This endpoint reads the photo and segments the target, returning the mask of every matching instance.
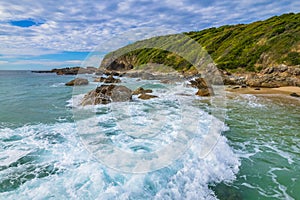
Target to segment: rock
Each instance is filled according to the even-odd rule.
[[[102,85],[91,91],[85,95],[81,103],[82,106],[88,105],[107,104],[111,102],[121,102],[130,101],[132,98],[132,91],[128,88],[124,86],[118,85],[114,85],[110,84],[112,85]]]
[[[246,84],[242,84],[241,87],[242,88],[247,88],[247,85]]]
[[[105,77],[96,78],[95,77],[94,82],[98,82],[111,83],[119,83],[122,81],[119,79],[117,79],[113,77],[113,75],[108,76],[110,77],[104,78]]]
[[[88,83],[89,83],[87,79],[80,78],[76,78],[76,79],[70,81],[65,84],[66,86],[70,86],[83,85],[88,85]]]
[[[254,88],[254,90],[260,90],[260,88]]]
[[[255,79],[249,79],[251,80],[247,80],[246,83],[248,86],[253,87],[260,87],[261,85],[260,81]]]
[[[279,86],[275,83],[273,82],[272,82],[263,82],[261,85],[261,87],[270,88],[275,88]]]
[[[206,89],[199,89],[196,94],[196,95],[201,96],[211,96],[211,93]]]
[[[91,74],[96,72],[97,70],[97,68],[93,67],[81,68],[83,67],[70,67],[72,68],[67,67],[67,68],[56,69],[52,69],[51,72],[56,73],[58,75],[69,75],[86,74]]]
[[[114,75],[110,75],[109,77],[104,80],[104,83],[119,83],[122,81],[120,79],[116,79],[112,76]]]
[[[147,93],[151,93],[154,92],[150,89],[146,89],[146,91],[144,88],[140,87],[138,88],[134,91],[131,93],[134,95],[143,94]]]
[[[115,71],[106,71],[102,74],[104,74],[108,76],[112,76],[110,75],[115,76],[120,76],[120,78],[123,74],[120,73]]]
[[[291,93],[290,96],[295,97],[300,97],[300,95],[296,93]]]
[[[281,65],[278,67],[278,71],[282,73],[286,71],[287,69],[288,71],[288,67],[285,65]]]
[[[137,97],[144,100],[147,100],[152,98],[156,98],[159,96],[151,95],[144,93],[145,94],[141,94],[141,95]]]
[[[233,86],[235,87],[232,87],[232,89],[239,89],[241,87],[237,86]]]
[[[102,77],[98,77],[94,79],[94,82],[105,82],[103,81],[107,78]]]
[[[191,80],[190,82],[192,87],[194,87],[198,88],[198,90],[196,94],[196,95],[201,96],[210,96],[214,95],[212,87],[208,84],[207,83],[203,78],[196,78],[195,80]]]

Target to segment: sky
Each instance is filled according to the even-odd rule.
[[[113,0],[96,0],[92,1],[80,0],[35,1],[31,0],[0,0],[0,70],[19,70],[23,69],[46,70],[54,68],[86,65],[94,65],[98,67],[103,56],[108,52],[135,41],[159,35],[192,31],[229,24],[248,23],[259,20],[263,20],[273,16],[291,12],[298,13],[300,9],[300,1],[292,0],[213,0],[125,0],[121,1]],[[87,57],[91,58],[88,62],[84,62]]]

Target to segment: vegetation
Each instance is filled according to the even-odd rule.
[[[200,31],[183,33],[198,42],[208,53],[219,68],[235,71],[236,70],[257,71],[268,66],[281,64],[292,65],[300,65],[300,13],[297,14],[292,13],[279,16],[275,16],[264,21],[259,21],[249,24],[228,25],[217,28],[211,28]],[[191,70],[193,67],[190,60],[185,59],[170,48],[168,48],[167,43],[163,44],[163,48],[143,48],[142,42],[159,43],[160,38],[165,40],[168,36],[161,36],[138,42],[127,46],[107,55],[106,58],[119,53],[118,60],[131,60],[131,64],[135,67],[148,63],[156,63],[171,66],[177,70]],[[185,51],[184,46],[185,46],[184,39],[179,37],[179,41],[178,46],[182,47],[182,51]],[[130,47],[135,50],[129,52]],[[129,53],[122,53],[125,49]],[[189,49],[193,55],[193,50]],[[140,46],[142,48],[136,48]]]

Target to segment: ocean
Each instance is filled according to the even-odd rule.
[[[0,199],[181,199],[300,199],[300,130],[299,126],[300,116],[300,101],[296,98],[277,95],[268,95],[260,96],[226,93],[226,103],[219,107],[210,98],[194,97],[195,89],[187,87],[181,83],[171,85],[152,80],[140,80],[122,77],[122,84],[132,89],[142,86],[153,90],[157,98],[145,101],[134,97],[132,102],[116,102],[104,105],[82,107],[78,104],[85,93],[96,87],[98,83],[92,82],[94,75],[83,75],[91,81],[87,86],[68,87],[63,84],[75,78],[75,76],[58,76],[54,74],[40,74],[27,71],[0,71]]]

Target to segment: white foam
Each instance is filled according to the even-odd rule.
[[[50,86],[51,87],[56,87],[54,88],[58,87],[65,86],[65,83],[61,82],[59,83],[55,83]]]
[[[14,129],[0,129],[0,135],[4,138],[21,137],[21,140],[8,142],[0,141],[6,147],[0,150],[1,155],[8,155],[17,152],[15,157],[3,158],[6,166],[31,152],[36,153],[34,162],[22,164],[16,168],[8,168],[0,172],[0,177],[8,177],[21,169],[23,175],[27,173],[25,165],[40,168],[51,166],[56,170],[54,174],[41,178],[35,178],[25,181],[21,186],[14,190],[1,193],[2,197],[8,199],[45,199],[49,198],[60,199],[216,199],[214,193],[208,188],[209,184],[223,181],[228,182],[233,181],[241,163],[227,143],[227,139],[220,133],[228,128],[222,122],[197,108],[192,107],[192,102],[195,98],[191,96],[174,95],[182,91],[183,86],[178,84],[165,89],[158,89],[153,93],[160,97],[151,101],[143,101],[135,98],[136,102],[115,103],[93,107],[83,108],[83,110],[90,110],[93,115],[86,119],[80,120],[87,134],[93,133],[98,130],[94,123],[101,121],[108,125],[106,121],[111,118],[111,109],[115,108],[125,116],[127,111],[122,113],[120,107],[134,103],[138,104],[135,110],[136,122],[150,123],[156,117],[145,114],[143,109],[147,108],[147,104],[156,105],[163,111],[158,121],[167,121],[169,128],[174,130],[184,124],[176,114],[179,108],[175,105],[164,106],[168,104],[168,100],[172,102],[176,101],[188,104],[182,112],[186,113],[187,121],[197,119],[195,125],[185,124],[186,131],[192,131],[196,127],[199,132],[193,133],[195,137],[189,148],[175,161],[168,166],[150,173],[140,174],[123,173],[109,168],[97,160],[85,149],[78,136],[78,130],[74,123],[58,123],[51,125],[40,124],[36,125],[29,125]],[[147,142],[138,139],[136,144],[149,145],[156,150],[172,142],[172,137],[176,136],[176,132],[170,131],[151,137],[153,140]],[[113,142],[118,143],[120,148],[130,148],[133,144],[124,137],[118,135],[108,138]],[[67,102],[77,111],[81,111],[82,107],[78,106],[83,94],[75,95]],[[124,120],[119,128],[126,127],[122,125],[130,122],[118,114],[118,120]],[[93,137],[90,142],[99,142],[101,136]],[[108,109],[103,114],[97,114],[98,109]],[[187,89],[187,93],[194,93],[195,89]],[[109,127],[102,127],[101,132],[109,130]],[[128,85],[133,81],[128,80]],[[137,86],[132,84],[133,89]],[[37,169],[36,175],[40,174]]]

